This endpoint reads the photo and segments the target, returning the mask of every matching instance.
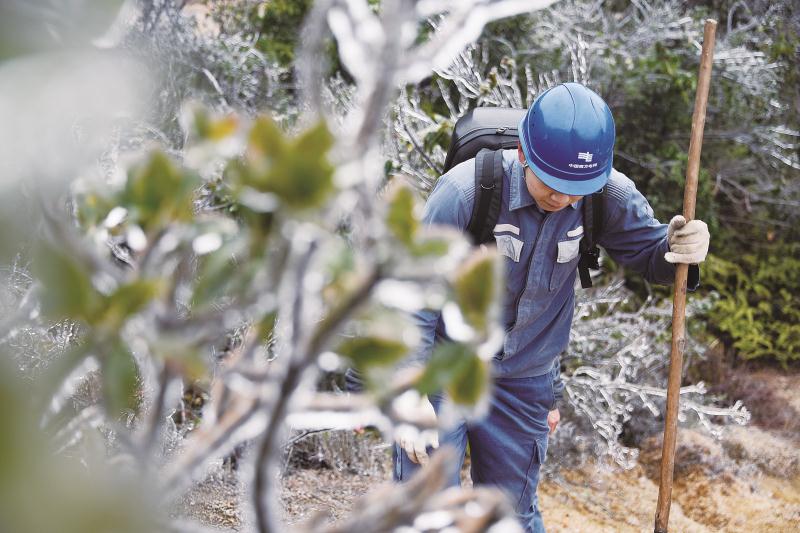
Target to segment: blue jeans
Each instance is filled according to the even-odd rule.
[[[549,429],[546,416],[556,405],[553,384],[558,368],[544,375],[525,378],[503,378],[495,380],[489,412],[485,418],[473,422],[460,421],[451,427],[440,430],[439,445],[449,445],[455,449],[457,458],[448,475],[449,485],[457,486],[467,444],[469,443],[471,455],[471,475],[474,484],[496,486],[508,495],[525,530],[531,533],[544,533],[544,527],[538,505],[537,490],[540,468],[546,457]],[[394,477],[396,481],[408,480],[420,467],[409,459],[404,451],[395,444],[394,459]],[[441,396],[431,396],[431,402],[438,413],[444,401]]]

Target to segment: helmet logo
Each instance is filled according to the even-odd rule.
[[[592,169],[597,167],[599,163],[592,163],[594,153],[588,152],[579,152],[577,156],[579,160],[583,160],[587,163],[583,164],[569,163],[568,166],[575,169]]]

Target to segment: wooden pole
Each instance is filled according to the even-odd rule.
[[[655,521],[655,533],[667,533],[672,489],[680,389],[682,374],[683,356],[685,348],[685,314],[688,268],[688,264],[678,264],[676,268],[672,322],[672,338],[664,435],[663,441],[659,493]],[[715,40],[716,21],[708,18],[705,22],[701,58],[692,123],[684,197],[684,216],[687,221],[694,219],[700,158]]]

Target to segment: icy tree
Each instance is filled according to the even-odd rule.
[[[308,110],[288,134],[279,124],[280,115],[238,116],[189,105],[181,115],[181,143],[170,134],[160,136],[167,147],[111,157],[82,168],[67,192],[58,178],[40,182],[10,213],[32,209],[24,200],[31,197],[44,208],[44,236],[31,245],[31,280],[13,266],[7,276],[23,290],[8,290],[9,319],[2,328],[4,414],[0,445],[5,451],[0,487],[0,513],[3,529],[79,531],[101,519],[118,531],[198,530],[198,526],[170,519],[164,505],[183,493],[207,468],[245,440],[253,441],[251,501],[257,531],[280,531],[275,469],[288,421],[295,427],[350,427],[374,424],[390,439],[394,431],[436,431],[397,414],[396,404],[420,402],[422,394],[445,388],[468,415],[481,408],[489,391],[488,364],[502,336],[496,321],[500,266],[495,251],[472,250],[464,237],[452,231],[424,229],[419,222],[420,202],[401,176],[386,185],[380,148],[386,111],[402,85],[419,81],[435,68],[442,68],[492,20],[550,4],[518,0],[386,1],[376,10],[365,0],[319,2],[309,18],[300,64]],[[348,522],[364,532],[404,526],[423,529],[515,527],[508,506],[489,491],[433,496],[442,479],[441,463],[434,463],[423,477]],[[181,31],[164,37],[165,51],[204,49],[183,27],[173,8],[161,2],[128,3],[110,32],[80,46],[125,52],[140,34],[160,31],[161,23]],[[441,347],[423,369],[394,368],[414,346],[417,334],[406,314],[422,306],[447,309],[447,327],[459,342]],[[62,339],[63,352],[45,359],[26,393],[5,367],[25,329],[30,320]],[[338,44],[343,63],[356,83],[349,109],[340,123],[329,119],[318,50],[329,27]],[[363,370],[370,392],[353,398],[316,393],[312,384],[319,369],[339,369],[349,363]],[[173,416],[186,382],[203,381],[212,389],[200,423],[184,440]],[[212,70],[181,63],[180,53],[173,64],[207,80],[227,106],[243,87],[228,88]],[[183,93],[175,79],[156,99],[167,110]],[[44,514],[26,504],[43,495],[66,506]],[[439,30],[418,40],[419,22],[436,17]],[[5,258],[25,231],[11,224],[12,238],[2,241]],[[64,332],[47,326],[68,323]],[[180,159],[169,153],[180,146]],[[316,532],[331,526],[312,525]]]
[[[181,149],[186,139],[179,122],[181,106],[188,100],[200,101],[216,110],[252,116],[260,110],[269,109],[277,120],[295,119],[297,112],[295,99],[292,94],[291,77],[287,69],[260,52],[257,46],[258,34],[242,31],[226,31],[213,18],[213,6],[194,4],[188,8],[185,3],[172,0],[140,0],[126,3],[115,23],[97,43],[105,48],[123,52],[149,65],[155,73],[151,89],[153,95],[151,108],[138,126],[138,136],[133,136],[129,130],[125,136],[129,145],[141,139],[155,140],[171,148]]]
[[[636,304],[636,298],[623,285],[623,280],[618,276],[605,286],[595,289],[578,299],[569,348],[562,361],[572,371],[565,381],[566,393],[572,408],[581,420],[588,421],[598,438],[594,445],[596,455],[607,454],[623,467],[633,467],[639,450],[623,446],[619,441],[625,424],[645,410],[655,418],[663,413],[666,396],[666,371],[670,348],[668,335],[671,318],[671,308],[668,303],[651,297],[641,304]],[[742,425],[751,417],[740,401],[729,407],[720,407],[705,395],[705,385],[700,382],[681,388],[679,421],[685,422],[692,417],[714,436],[719,434],[718,420],[728,420]],[[690,365],[693,357],[702,357],[706,348],[690,336],[685,367]],[[690,319],[707,301],[693,299],[687,311]]]

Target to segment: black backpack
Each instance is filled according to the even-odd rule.
[[[493,241],[493,229],[499,216],[502,198],[503,177],[502,150],[518,147],[518,125],[525,113],[526,109],[496,108],[483,107],[473,109],[460,118],[455,125],[451,143],[445,162],[444,172],[448,171],[457,164],[475,158],[475,201],[467,231],[475,245]],[[580,243],[580,254],[578,269],[582,287],[587,288],[592,286],[589,269],[599,269],[599,250],[596,243],[602,227],[604,202],[603,197],[605,188],[585,198],[583,202],[584,236]]]

